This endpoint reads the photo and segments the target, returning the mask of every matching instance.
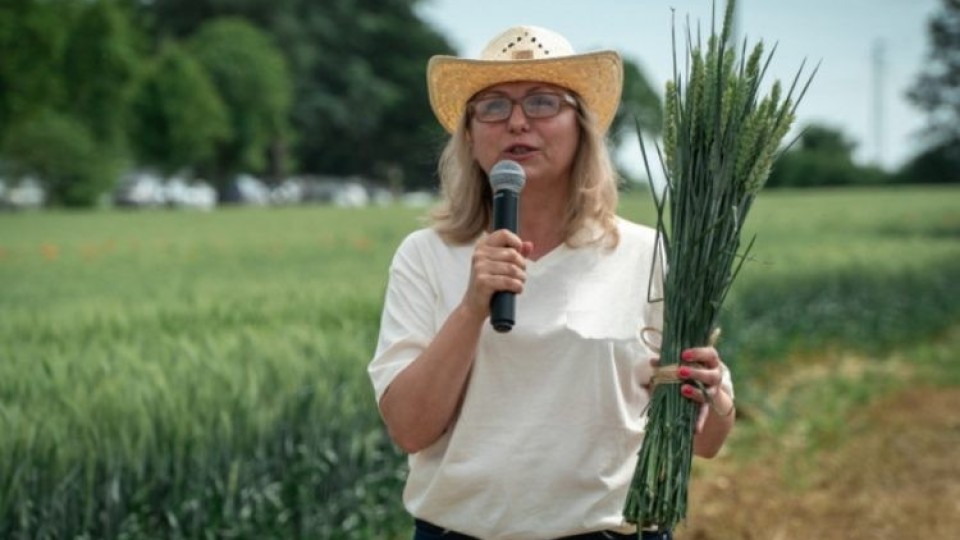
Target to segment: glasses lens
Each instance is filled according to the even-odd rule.
[[[482,122],[493,122],[503,120],[509,117],[512,109],[512,102],[508,98],[502,97],[491,97],[478,100],[474,102],[474,114],[477,119]]]
[[[512,113],[515,101],[505,96],[498,96],[478,99],[472,102],[472,109],[474,117],[480,122],[498,122],[508,119]],[[563,97],[553,93],[534,93],[526,96],[519,101],[526,118],[539,119],[551,117],[558,114],[563,103]]]
[[[532,94],[525,97],[522,102],[523,110],[527,117],[532,118],[544,118],[553,116],[559,113],[561,102],[561,97],[556,94],[548,94]]]

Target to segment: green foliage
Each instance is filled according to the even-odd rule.
[[[427,59],[433,54],[453,52],[446,39],[418,18],[415,0],[380,2],[357,0],[318,2],[311,0],[166,0],[146,3],[130,0],[8,0],[0,8],[0,134],[48,109],[82,122],[105,153],[122,157],[130,148],[148,164],[168,170],[187,168],[221,182],[240,171],[260,173],[275,179],[292,172],[362,175],[399,187],[432,187],[438,150],[444,135],[431,114],[424,84]],[[224,133],[216,120],[193,136],[183,132],[191,126],[168,108],[173,98],[163,97],[164,105],[148,106],[143,95],[146,86],[202,86],[193,74],[178,83],[158,82],[156,55],[165,55],[168,42],[186,47],[211,78],[227,111],[229,133]],[[198,119],[218,116],[205,89],[195,98],[184,97],[184,109],[200,113]],[[124,118],[133,116],[132,136],[146,136],[147,141],[131,140]],[[153,128],[143,121],[145,117],[168,120]],[[207,148],[213,139],[218,142],[212,160]],[[185,149],[193,138],[199,142],[195,152]],[[129,115],[130,99],[138,100],[136,111]]]
[[[849,161],[852,161],[852,153],[856,146],[855,142],[849,141],[841,131],[824,125],[812,124],[803,130],[799,143],[799,149],[810,152],[818,153]]]
[[[300,138],[297,143],[298,158],[306,170],[343,174],[358,173],[380,179],[390,175],[408,188],[435,186],[436,161],[444,135],[430,110],[425,81],[427,59],[434,54],[453,53],[444,37],[418,19],[414,9],[415,2],[398,1],[378,4],[377,9],[369,9],[370,2],[343,0],[328,5],[324,15],[304,20],[301,30],[313,48],[310,55],[298,54],[294,63],[301,86],[294,112]]]
[[[960,215],[955,210],[955,188],[869,188],[765,192],[758,200],[748,232],[757,236],[756,247],[732,293],[730,308],[723,315],[723,349],[739,373],[757,375],[778,369],[777,363],[792,353],[811,354],[824,349],[850,348],[871,355],[885,354],[900,345],[931,340],[958,319],[957,290],[953,283],[960,261]]]
[[[929,23],[929,40],[930,46],[929,59],[908,94],[911,101],[928,115],[928,134],[935,148],[945,144],[950,146],[954,155],[960,152],[960,3],[955,0],[942,0],[941,9],[934,14]]]
[[[188,167],[211,170],[218,145],[224,143],[230,134],[230,125],[226,108],[204,68],[183,47],[168,41],[144,72],[133,93],[130,121],[131,140],[141,163],[155,167],[167,173],[172,173]]]
[[[14,169],[20,173],[36,175],[48,190],[53,203],[69,206],[90,206],[96,203],[101,194],[111,187],[119,164],[116,157],[102,151],[85,125],[76,119],[55,112],[45,111],[8,129],[3,147],[3,154],[9,156]]]
[[[123,131],[131,85],[141,64],[140,38],[127,13],[114,0],[101,0],[84,4],[66,42],[63,63],[64,84],[67,95],[67,108],[77,119],[81,120],[99,142],[107,147],[114,147],[125,144]]]
[[[296,137],[288,142],[294,160],[303,172],[331,174],[359,174],[411,187],[434,187],[434,171],[443,133],[430,111],[425,82],[426,61],[432,54],[453,53],[448,41],[416,16],[417,0],[374,2],[366,0],[340,0],[320,3],[313,0],[252,0],[244,2],[222,2],[211,0],[169,0],[141,5],[141,16],[158,40],[168,36],[187,38],[213,18],[228,16],[243,17],[271,35],[285,56],[295,87],[290,117]]]
[[[840,186],[861,185],[882,183],[885,179],[884,174],[880,171],[860,167],[848,160],[840,159],[836,156],[814,152],[788,152],[779,159],[774,167],[768,182],[769,187],[786,187],[801,188],[831,186]]]
[[[374,538],[409,526],[398,504],[404,461],[386,438],[364,368],[375,341],[386,266],[401,234],[418,223],[411,213],[298,209],[287,212],[147,213],[49,213],[0,217],[0,280],[23,284],[0,292],[0,430],[0,537],[122,538]]]
[[[298,300],[255,295],[234,303],[195,306],[191,309],[159,305],[155,311],[132,309],[121,316],[76,314],[73,323],[57,317],[45,324],[18,317],[11,322],[21,344],[3,370],[29,376],[36,383],[31,390],[3,384],[3,393],[17,395],[14,402],[4,404],[4,432],[20,434],[1,450],[14,463],[19,476],[0,491],[4,511],[0,533],[9,538],[19,531],[35,531],[39,537],[85,534],[99,539],[148,534],[158,538],[199,538],[212,534],[250,538],[267,537],[369,538],[373,530],[389,530],[397,515],[384,511],[401,483],[400,460],[370,409],[374,404],[369,385],[357,369],[368,352],[363,345],[374,340],[376,304],[350,300],[326,305],[311,293]],[[80,344],[71,352],[57,351],[41,344],[47,339]]]
[[[379,125],[369,127],[354,149],[343,155],[344,164],[351,164],[343,172],[362,167],[360,171],[379,180],[388,180],[395,185],[401,183],[408,188],[432,188],[436,186],[435,176],[436,164],[444,134],[430,111],[425,81],[427,60],[431,55],[452,52],[446,39],[418,18],[414,9],[416,2],[407,0],[388,3],[389,9],[374,11],[360,29],[368,34],[368,42],[356,54],[370,61],[370,73],[381,79],[376,83],[392,97],[386,104]],[[368,106],[362,98],[343,104],[353,111],[362,111]],[[328,142],[337,138],[336,131],[328,131],[325,136]],[[344,123],[354,123],[358,119],[354,116]],[[323,153],[318,146],[313,152]],[[324,131],[335,126],[326,125]],[[364,163],[368,155],[371,163]]]
[[[909,161],[897,174],[897,181],[901,183],[914,184],[947,183],[960,183],[960,142],[946,142],[925,150]]]
[[[127,12],[112,0],[79,3],[62,0],[13,0],[0,6],[0,104],[0,140],[4,140],[3,157],[21,171],[36,174],[51,191],[50,200],[54,205],[87,206],[94,204],[103,193],[113,186],[115,176],[124,159],[126,143],[122,127],[129,90],[140,60],[137,33],[130,23]]]
[[[663,325],[660,349],[661,369],[674,369],[685,349],[711,344],[725,298],[751,247],[741,252],[741,233],[754,199],[766,181],[777,149],[795,119],[795,106],[807,88],[798,89],[799,71],[785,96],[777,80],[767,95],[761,97],[761,83],[772,53],[765,56],[762,42],[757,43],[748,57],[737,57],[729,39],[735,0],[728,0],[722,29],[719,35],[712,24],[705,51],[698,37],[687,37],[686,73],[676,72],[667,84],[665,142],[666,193],[657,201],[657,232],[663,248]],[[697,405],[681,395],[678,384],[654,384],[647,418],[645,436],[623,511],[625,520],[643,527],[653,526],[672,530],[685,519]],[[641,136],[640,142],[645,164],[649,162]]]
[[[240,18],[225,18],[209,21],[189,40],[189,49],[209,75],[227,110],[231,125],[230,136],[218,149],[214,176],[222,189],[231,174],[244,171],[261,173],[270,170],[268,166],[280,166],[283,158],[276,155],[277,163],[267,163],[270,152],[290,136],[288,117],[292,95],[292,83],[282,54],[272,43],[270,37],[254,26]]]
[[[943,323],[957,318],[955,277],[960,271],[960,259],[954,256],[931,261],[926,268],[910,267],[885,271],[869,270],[856,265],[830,274],[795,275],[789,282],[774,277],[758,278],[738,294],[725,319],[726,328],[737,328],[730,340],[724,339],[724,347],[732,359],[745,358],[743,369],[759,371],[775,369],[773,365],[763,365],[759,359],[776,363],[786,353],[810,353],[828,349],[838,343],[855,344],[857,349],[868,354],[881,354],[900,343],[908,343],[912,340],[934,339],[944,330]]]
[[[63,1],[38,2],[34,0],[9,0],[0,4],[0,85],[0,139],[8,127],[23,118],[32,116],[42,110],[54,108],[62,103],[64,98],[62,77],[59,71],[50,67],[61,65],[63,47],[68,35],[69,24],[72,14],[72,3]]]
[[[644,73],[640,65],[627,58],[623,58],[624,74],[624,85],[620,106],[610,127],[609,136],[614,145],[620,145],[625,138],[635,136],[638,124],[643,132],[659,136],[663,126],[663,112],[659,95]]]
[[[774,165],[767,183],[771,187],[785,187],[800,188],[832,186],[875,185],[891,182],[890,176],[879,168],[872,166],[860,166],[853,162],[852,153],[856,145],[847,139],[841,131],[821,124],[812,124],[803,130],[796,145],[780,157]]]

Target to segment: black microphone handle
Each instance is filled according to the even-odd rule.
[[[493,199],[493,230],[507,229],[514,233],[518,232],[519,197],[516,192],[506,189],[495,192]],[[503,333],[511,330],[515,322],[515,293],[508,291],[499,291],[494,293],[491,299],[491,324],[496,331]]]

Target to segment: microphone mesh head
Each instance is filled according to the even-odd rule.
[[[519,193],[525,185],[525,172],[519,163],[511,160],[501,160],[494,165],[489,174],[489,179],[494,192],[502,190],[507,190]]]

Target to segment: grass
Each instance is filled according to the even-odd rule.
[[[0,214],[0,443],[0,536],[7,538],[278,538],[301,537],[374,538],[406,533],[408,522],[399,503],[404,461],[384,436],[364,368],[374,348],[387,265],[400,238],[418,226],[419,210],[396,208],[353,210],[307,207],[283,209],[230,209],[209,213],[152,211],[130,212]],[[944,350],[960,318],[960,292],[953,283],[960,267],[960,219],[956,187],[762,193],[750,219],[758,235],[754,261],[748,264],[725,313],[721,352],[735,367],[738,398],[754,416],[745,420],[808,442],[804,452],[832,443],[846,413],[905,378],[900,366],[952,364]],[[850,375],[820,385],[799,379],[776,395],[769,391],[780,370],[810,363],[810,370],[835,368]],[[644,193],[626,196],[622,214],[650,224],[654,208]],[[735,442],[734,451],[748,456],[764,438]],[[865,369],[880,347],[891,363]],[[943,384],[960,384],[953,367],[938,375]]]
[[[0,296],[0,355],[0,424],[9,436],[0,440],[0,461],[6,482],[0,486],[1,536],[89,533],[97,537],[141,537],[149,531],[166,538],[196,538],[207,534],[369,537],[369,527],[388,528],[397,517],[393,496],[400,481],[399,459],[383,435],[363,369],[375,339],[386,266],[402,234],[416,225],[415,213],[401,210],[348,212],[315,208],[283,210],[231,210],[207,214],[154,212],[77,214],[55,213],[0,216],[0,279],[8,285]],[[389,496],[366,502],[383,488],[392,488]],[[99,496],[108,485],[116,497]]]

